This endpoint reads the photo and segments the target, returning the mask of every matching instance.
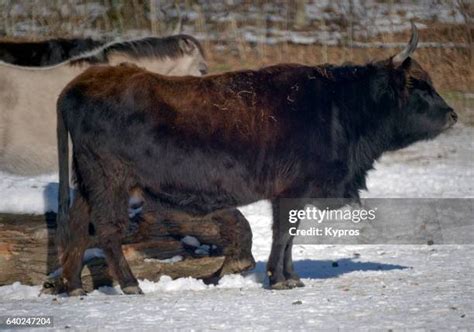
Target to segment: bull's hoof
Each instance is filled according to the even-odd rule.
[[[87,294],[84,290],[83,288],[76,288],[76,289],[68,291],[68,295],[71,296],[86,296]]]
[[[270,285],[270,288],[274,290],[286,290],[295,288],[300,287],[304,287],[304,283],[299,280],[293,279],[290,279],[282,281]]]
[[[287,290],[293,288],[288,282],[286,279],[285,281],[277,282],[271,285],[270,286],[271,289],[276,290]]]
[[[293,287],[290,288],[305,287],[305,284],[299,279],[289,279],[285,281],[287,282],[287,283]]]
[[[128,286],[123,288],[122,287],[122,292],[127,295],[139,295],[144,294],[142,290],[141,290],[139,286]]]

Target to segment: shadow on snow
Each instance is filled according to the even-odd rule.
[[[294,268],[301,278],[316,279],[334,278],[344,274],[359,271],[379,271],[402,270],[410,267],[399,265],[374,262],[363,262],[355,261],[351,258],[343,258],[336,260],[304,260],[294,261]],[[256,268],[251,272],[258,273],[265,273],[267,262],[261,262],[257,262]]]

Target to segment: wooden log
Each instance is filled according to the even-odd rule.
[[[238,210],[217,213],[203,218],[191,218],[180,215],[157,216],[153,213],[146,213],[137,220],[131,220],[129,229],[123,244],[123,251],[133,271],[137,278],[158,281],[163,274],[173,278],[186,277],[202,278],[209,282],[225,274],[236,273],[253,268],[255,263],[251,253],[252,237],[248,222]],[[42,215],[22,215],[0,214],[0,286],[18,281],[24,284],[35,285],[44,283],[45,287],[57,291],[61,291],[60,273],[55,242],[56,216],[53,212]],[[82,274],[85,290],[113,284],[104,258],[92,256],[85,264]],[[203,244],[207,244],[211,250],[208,255],[197,254],[194,247],[185,244],[181,239],[186,236],[194,236]],[[93,227],[90,228],[91,238],[89,248],[97,247],[97,240],[93,234]],[[169,259],[178,256],[182,256],[179,261]]]

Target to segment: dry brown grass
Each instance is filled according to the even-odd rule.
[[[236,40],[237,41],[224,44],[206,42],[205,46],[211,71],[215,73],[246,68],[258,68],[269,65],[285,62],[291,62],[312,65],[327,63],[339,65],[349,62],[362,64],[387,58],[395,54],[400,49],[362,48],[351,48],[347,46],[302,45],[283,43],[275,45],[254,45]],[[430,74],[436,87],[448,101],[460,114],[460,119],[465,123],[474,125],[474,81],[473,50],[468,48],[419,48],[414,56]],[[435,41],[441,43],[454,42],[468,44],[472,44],[473,27],[464,25],[432,24],[429,29],[420,30],[420,41]],[[380,35],[369,41],[374,42],[403,42],[408,40],[410,31],[402,33]]]
[[[284,43],[273,45],[251,45],[236,38],[223,46],[216,43],[205,43],[211,70],[215,72],[245,68],[255,68],[283,62],[293,62],[313,65],[326,63],[339,64],[350,62],[361,64],[386,58],[395,54],[400,49],[394,48],[352,48],[347,45],[343,46],[303,45]],[[419,30],[420,42],[453,43],[471,45],[471,48],[418,48],[414,56],[431,75],[438,89],[442,91],[449,91],[470,92],[474,91],[474,71],[473,46],[474,24],[446,24],[435,22],[422,22],[430,28]],[[410,37],[410,30],[400,33],[382,33],[364,42],[380,42],[384,43],[407,42]]]
[[[222,51],[211,43],[206,50],[212,72],[220,72],[245,68],[257,68],[268,65],[284,62],[292,62],[313,65],[325,63],[326,58],[329,63],[336,64],[342,64],[346,62],[353,62],[359,64],[387,58],[397,53],[397,49],[380,49],[370,48],[366,49],[356,48],[352,49],[338,46],[304,45],[266,45],[262,48],[247,47],[244,52],[231,51],[227,50]],[[444,91],[460,91],[467,92],[474,90],[474,77],[473,68],[470,64],[470,55],[467,50],[459,49],[435,49],[421,48],[416,51],[415,57],[430,74],[437,87]]]
[[[254,47],[234,48],[233,51],[228,48],[223,49],[215,44],[206,44],[206,49],[211,72],[215,73],[246,68],[258,68],[268,65],[284,62],[293,62],[312,65],[323,64],[326,58],[328,63],[341,64],[348,62],[352,62],[361,64],[386,58],[395,54],[398,49],[379,49],[373,48],[363,49],[340,47],[327,47],[319,45],[296,45],[292,44],[278,45],[269,45]],[[474,77],[473,68],[470,64],[471,58],[469,50],[463,49],[443,49],[421,48],[416,51],[415,57],[430,74],[436,87],[448,101],[458,112],[463,123],[474,125],[474,97],[470,92],[474,91]]]
[[[223,45],[215,43],[205,43],[208,58],[212,72],[218,72],[248,68],[257,68],[268,65],[284,62],[293,62],[312,65],[327,63],[338,64],[349,62],[360,64],[383,59],[396,54],[399,49],[395,48],[352,48],[348,46],[300,45],[288,43],[283,43],[275,45],[254,45],[236,42]],[[442,91],[451,91],[470,92],[474,91],[473,51],[468,48],[418,48],[414,56],[430,74],[438,89]],[[468,44],[468,38],[473,33],[472,29],[468,30],[462,25],[457,26],[437,24],[430,29],[420,30],[420,41],[455,42]],[[404,33],[381,35],[370,41],[389,42],[403,42],[409,40],[409,31]]]

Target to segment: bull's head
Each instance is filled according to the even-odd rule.
[[[417,47],[418,41],[418,32],[416,27],[412,22],[412,35],[410,41],[403,51],[384,62],[384,66],[388,66],[391,73],[392,81],[392,89],[395,85],[396,95],[400,96],[401,108],[396,117],[398,122],[397,127],[400,140],[399,145],[405,145],[420,139],[427,139],[432,138],[444,130],[452,126],[457,120],[457,115],[453,110],[437,92],[434,88],[430,76],[411,56]]]

